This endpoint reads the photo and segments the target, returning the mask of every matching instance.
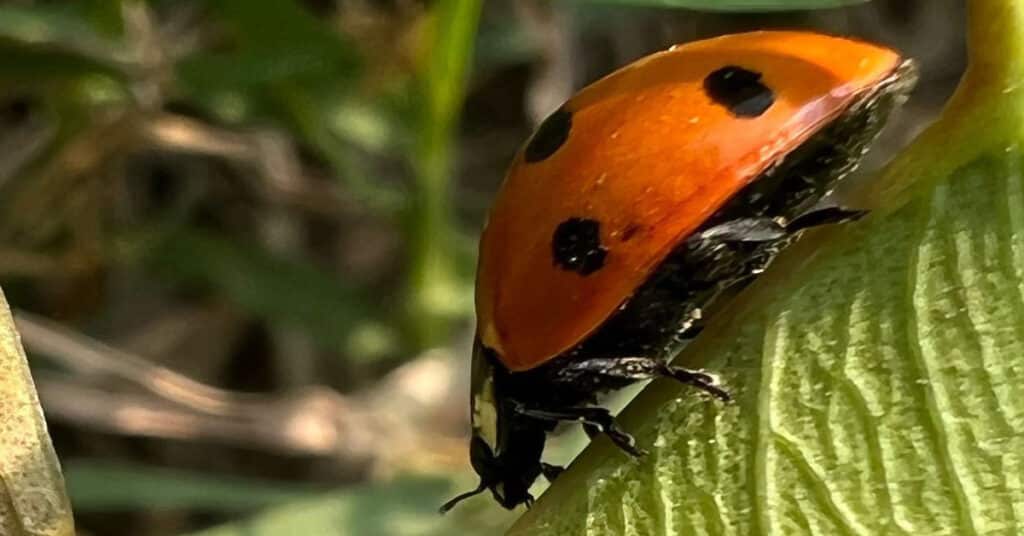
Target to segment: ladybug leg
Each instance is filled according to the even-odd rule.
[[[561,466],[557,466],[541,462],[541,471],[544,476],[549,482],[553,482],[563,471],[564,473],[565,468]]]
[[[730,401],[731,397],[726,391],[716,385],[713,377],[705,373],[667,364],[663,360],[650,357],[620,357],[616,358],[594,358],[573,363],[567,368],[569,373],[578,375],[582,372],[589,374],[618,380],[637,381],[661,377],[671,378],[677,381],[697,388],[724,402]],[[567,381],[573,381],[574,376],[567,376]]]
[[[702,308],[695,306],[690,306],[684,317],[680,320],[679,329],[675,336],[679,342],[691,340],[701,333],[705,327],[702,321],[704,313]]]
[[[804,213],[797,216],[786,225],[787,232],[794,232],[821,225],[841,223],[858,220],[870,211],[851,209],[833,204],[829,204],[816,207]]]
[[[736,218],[714,226],[699,232],[688,240],[700,243],[747,242],[755,243],[760,242],[769,242],[783,238],[791,232],[784,226],[772,218],[764,217],[754,217],[752,218]]]
[[[682,341],[686,341],[691,340],[695,338],[704,330],[705,326],[694,321],[685,328],[677,337]]]
[[[617,446],[632,456],[639,457],[644,455],[645,451],[637,447],[632,436],[620,428],[614,418],[606,409],[597,407],[573,407],[558,409],[542,409],[519,406],[516,411],[525,416],[541,420],[553,422],[578,422],[584,425],[585,431],[588,426],[595,428],[605,435]]]
[[[581,427],[590,440],[592,440],[601,434],[601,430],[594,425],[588,423],[584,423]]]
[[[663,365],[663,367],[659,372],[660,376],[669,377],[680,382],[697,388],[724,402],[728,402],[732,399],[729,393],[716,385],[713,377],[705,373],[684,368],[667,365]]]

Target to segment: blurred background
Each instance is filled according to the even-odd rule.
[[[918,59],[923,71],[918,90],[873,152],[867,169],[879,166],[937,113],[964,67],[961,0],[881,0],[847,9],[744,15],[643,7],[643,0],[609,2],[522,0],[175,0],[9,0],[0,2],[0,283],[16,312],[82,535],[496,534],[515,517],[480,497],[441,518],[435,508],[452,494],[476,485],[466,457],[468,364],[476,235],[508,161],[535,124],[575,90],[631,60],[676,43],[731,32],[764,28],[811,28],[887,43]],[[567,461],[584,442],[576,434],[556,441],[552,456]]]

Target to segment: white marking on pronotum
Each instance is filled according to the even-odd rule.
[[[497,455],[498,442],[497,433],[497,423],[498,417],[494,392],[493,377],[481,378],[480,389],[472,396],[472,427],[475,434],[486,442],[493,452]]]

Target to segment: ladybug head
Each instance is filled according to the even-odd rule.
[[[517,445],[518,441],[510,441],[510,447],[504,455],[496,456],[491,448],[483,438],[474,434],[470,446],[470,455],[472,466],[480,477],[480,483],[475,489],[461,494],[448,501],[439,509],[443,514],[463,500],[483,492],[489,489],[497,502],[507,509],[512,509],[521,504],[525,504],[529,509],[534,499],[528,489],[541,473],[540,454],[543,449],[544,432],[539,431],[539,449],[529,448],[525,445]],[[520,430],[525,433],[519,439],[533,439],[528,431]]]
[[[472,437],[470,444],[470,457],[473,468],[480,478],[480,484],[473,490],[462,494],[447,502],[441,509],[442,513],[468,497],[490,490],[496,501],[508,510],[521,504],[532,505],[533,499],[528,490],[541,472],[541,457],[544,446],[546,429],[541,423],[516,413],[503,396],[500,377],[503,370],[487,353],[487,349],[477,341],[473,357],[471,411]]]

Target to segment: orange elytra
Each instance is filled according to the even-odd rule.
[[[801,32],[764,32],[726,36],[671,48],[638,61],[588,86],[563,105],[553,118],[567,128],[564,141],[547,157],[530,162],[522,150],[514,161],[499,192],[481,240],[477,290],[478,333],[484,345],[492,348],[511,371],[523,371],[544,363],[573,347],[601,325],[644,282],[679,242],[693,232],[726,201],[840,113],[859,95],[893,74],[902,62],[900,55],[888,49],[858,41]],[[560,268],[552,258],[552,235],[559,225],[572,217],[599,222],[600,244],[607,249],[601,268],[585,274]],[[705,90],[706,77],[727,65],[760,75],[757,83],[772,93],[773,103],[760,114],[740,115]]]

